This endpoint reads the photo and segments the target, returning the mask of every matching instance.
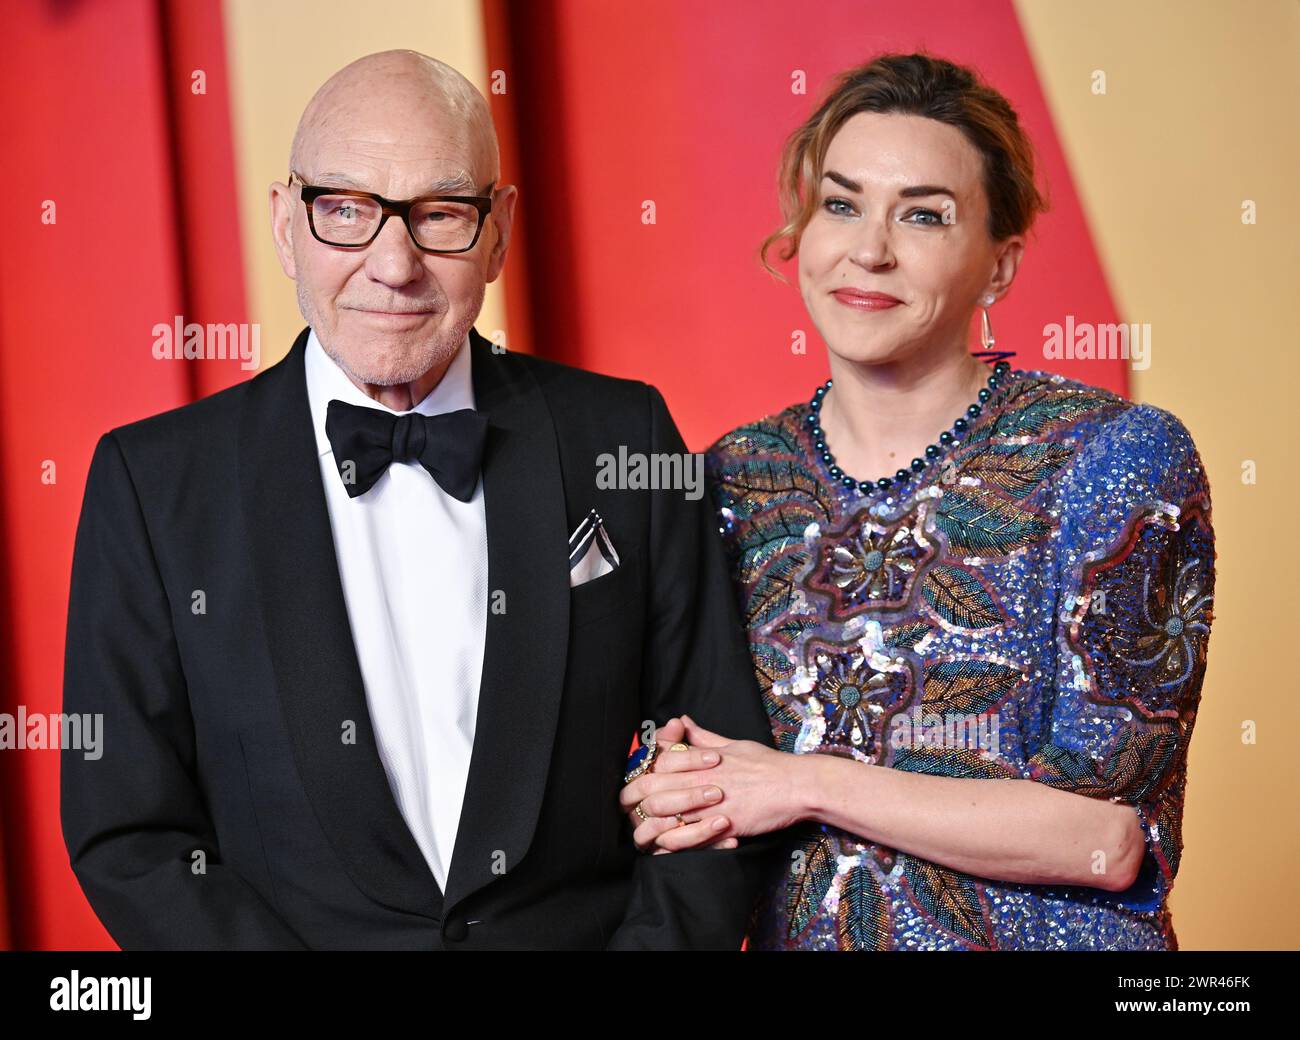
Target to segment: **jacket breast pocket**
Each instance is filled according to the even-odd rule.
[[[582,627],[590,623],[623,611],[638,601],[642,595],[642,585],[639,561],[633,553],[627,552],[620,557],[620,565],[611,572],[570,588],[570,629]]]

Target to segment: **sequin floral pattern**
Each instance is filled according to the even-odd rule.
[[[755,949],[1172,949],[1178,946],[1166,902],[1179,862],[1188,749],[1204,674],[1214,595],[1214,546],[1208,480],[1190,435],[1173,414],[1043,371],[1011,371],[963,433],[887,487],[850,483],[829,469],[810,432],[815,406],[805,403],[729,433],[706,453],[707,472],[776,746],[795,754],[833,754],[880,766],[951,777],[1025,779],[1134,807],[1147,837],[1139,879],[1127,890],[1018,884],[967,875],[817,823],[798,831],[756,910],[749,941]]]

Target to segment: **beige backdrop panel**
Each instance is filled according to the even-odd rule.
[[[287,179],[289,150],[296,124],[309,98],[332,73],[364,54],[395,48],[411,48],[451,64],[487,95],[488,77],[480,0],[386,0],[380,5],[334,0],[225,0],[224,11],[232,96],[236,170],[244,259],[251,321],[260,322],[264,367],[282,358],[303,324],[293,284],[281,271],[272,243],[267,192],[272,181]],[[506,329],[503,285],[500,279],[489,287],[476,327],[487,336]]]
[[[1300,146],[1294,107],[1300,88],[1300,7],[1292,0],[1093,0],[1086,4],[1023,0],[1016,3],[1123,321],[1151,324],[1151,366],[1132,373],[1133,396],[1172,411],[1184,421],[1198,444],[1210,475],[1217,550],[1217,590],[1207,678],[1191,748],[1182,863],[1170,902],[1182,948],[1294,948],[1300,945],[1300,906],[1295,898],[1300,833],[1294,783],[1300,720],[1290,645],[1297,573],[1288,528],[1297,510],[1293,461],[1297,418],[1294,306],[1300,283],[1297,189]],[[1242,223],[1247,199],[1257,206],[1257,223]],[[1097,71],[1105,74],[1105,94],[1092,91]],[[1257,467],[1257,483],[1248,483],[1248,462]],[[1257,726],[1257,743],[1242,735]]]

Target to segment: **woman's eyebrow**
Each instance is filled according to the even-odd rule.
[[[902,189],[899,193],[900,197],[906,198],[945,194],[955,199],[955,193],[945,187],[933,185],[918,185]]]
[[[849,191],[856,193],[861,193],[862,189],[861,184],[834,170],[826,170],[823,175],[824,179],[829,179]]]
[[[905,198],[920,197],[943,194],[956,198],[955,193],[946,187],[935,185],[923,185],[905,187],[899,191],[899,196]],[[826,170],[823,175],[825,179],[829,179],[850,192],[861,193],[863,189],[861,184],[834,170]]]

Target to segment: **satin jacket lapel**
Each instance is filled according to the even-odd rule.
[[[554,422],[540,389],[522,362],[508,355],[494,355],[487,340],[471,331],[472,369],[476,408],[488,414],[489,426],[483,469],[489,559],[487,632],[475,736],[466,791],[447,886],[447,909],[519,864],[532,842],[547,778],[566,664],[569,604],[566,511]],[[492,596],[504,592],[503,611],[493,612]]]
[[[253,380],[248,389],[240,428],[241,489],[269,651],[299,774],[324,832],[357,886],[380,904],[437,919],[442,916],[443,895],[393,797],[377,748],[344,599],[321,477],[306,388],[304,362],[308,330],[304,328],[285,359]],[[347,723],[355,725],[355,743],[343,742]]]

